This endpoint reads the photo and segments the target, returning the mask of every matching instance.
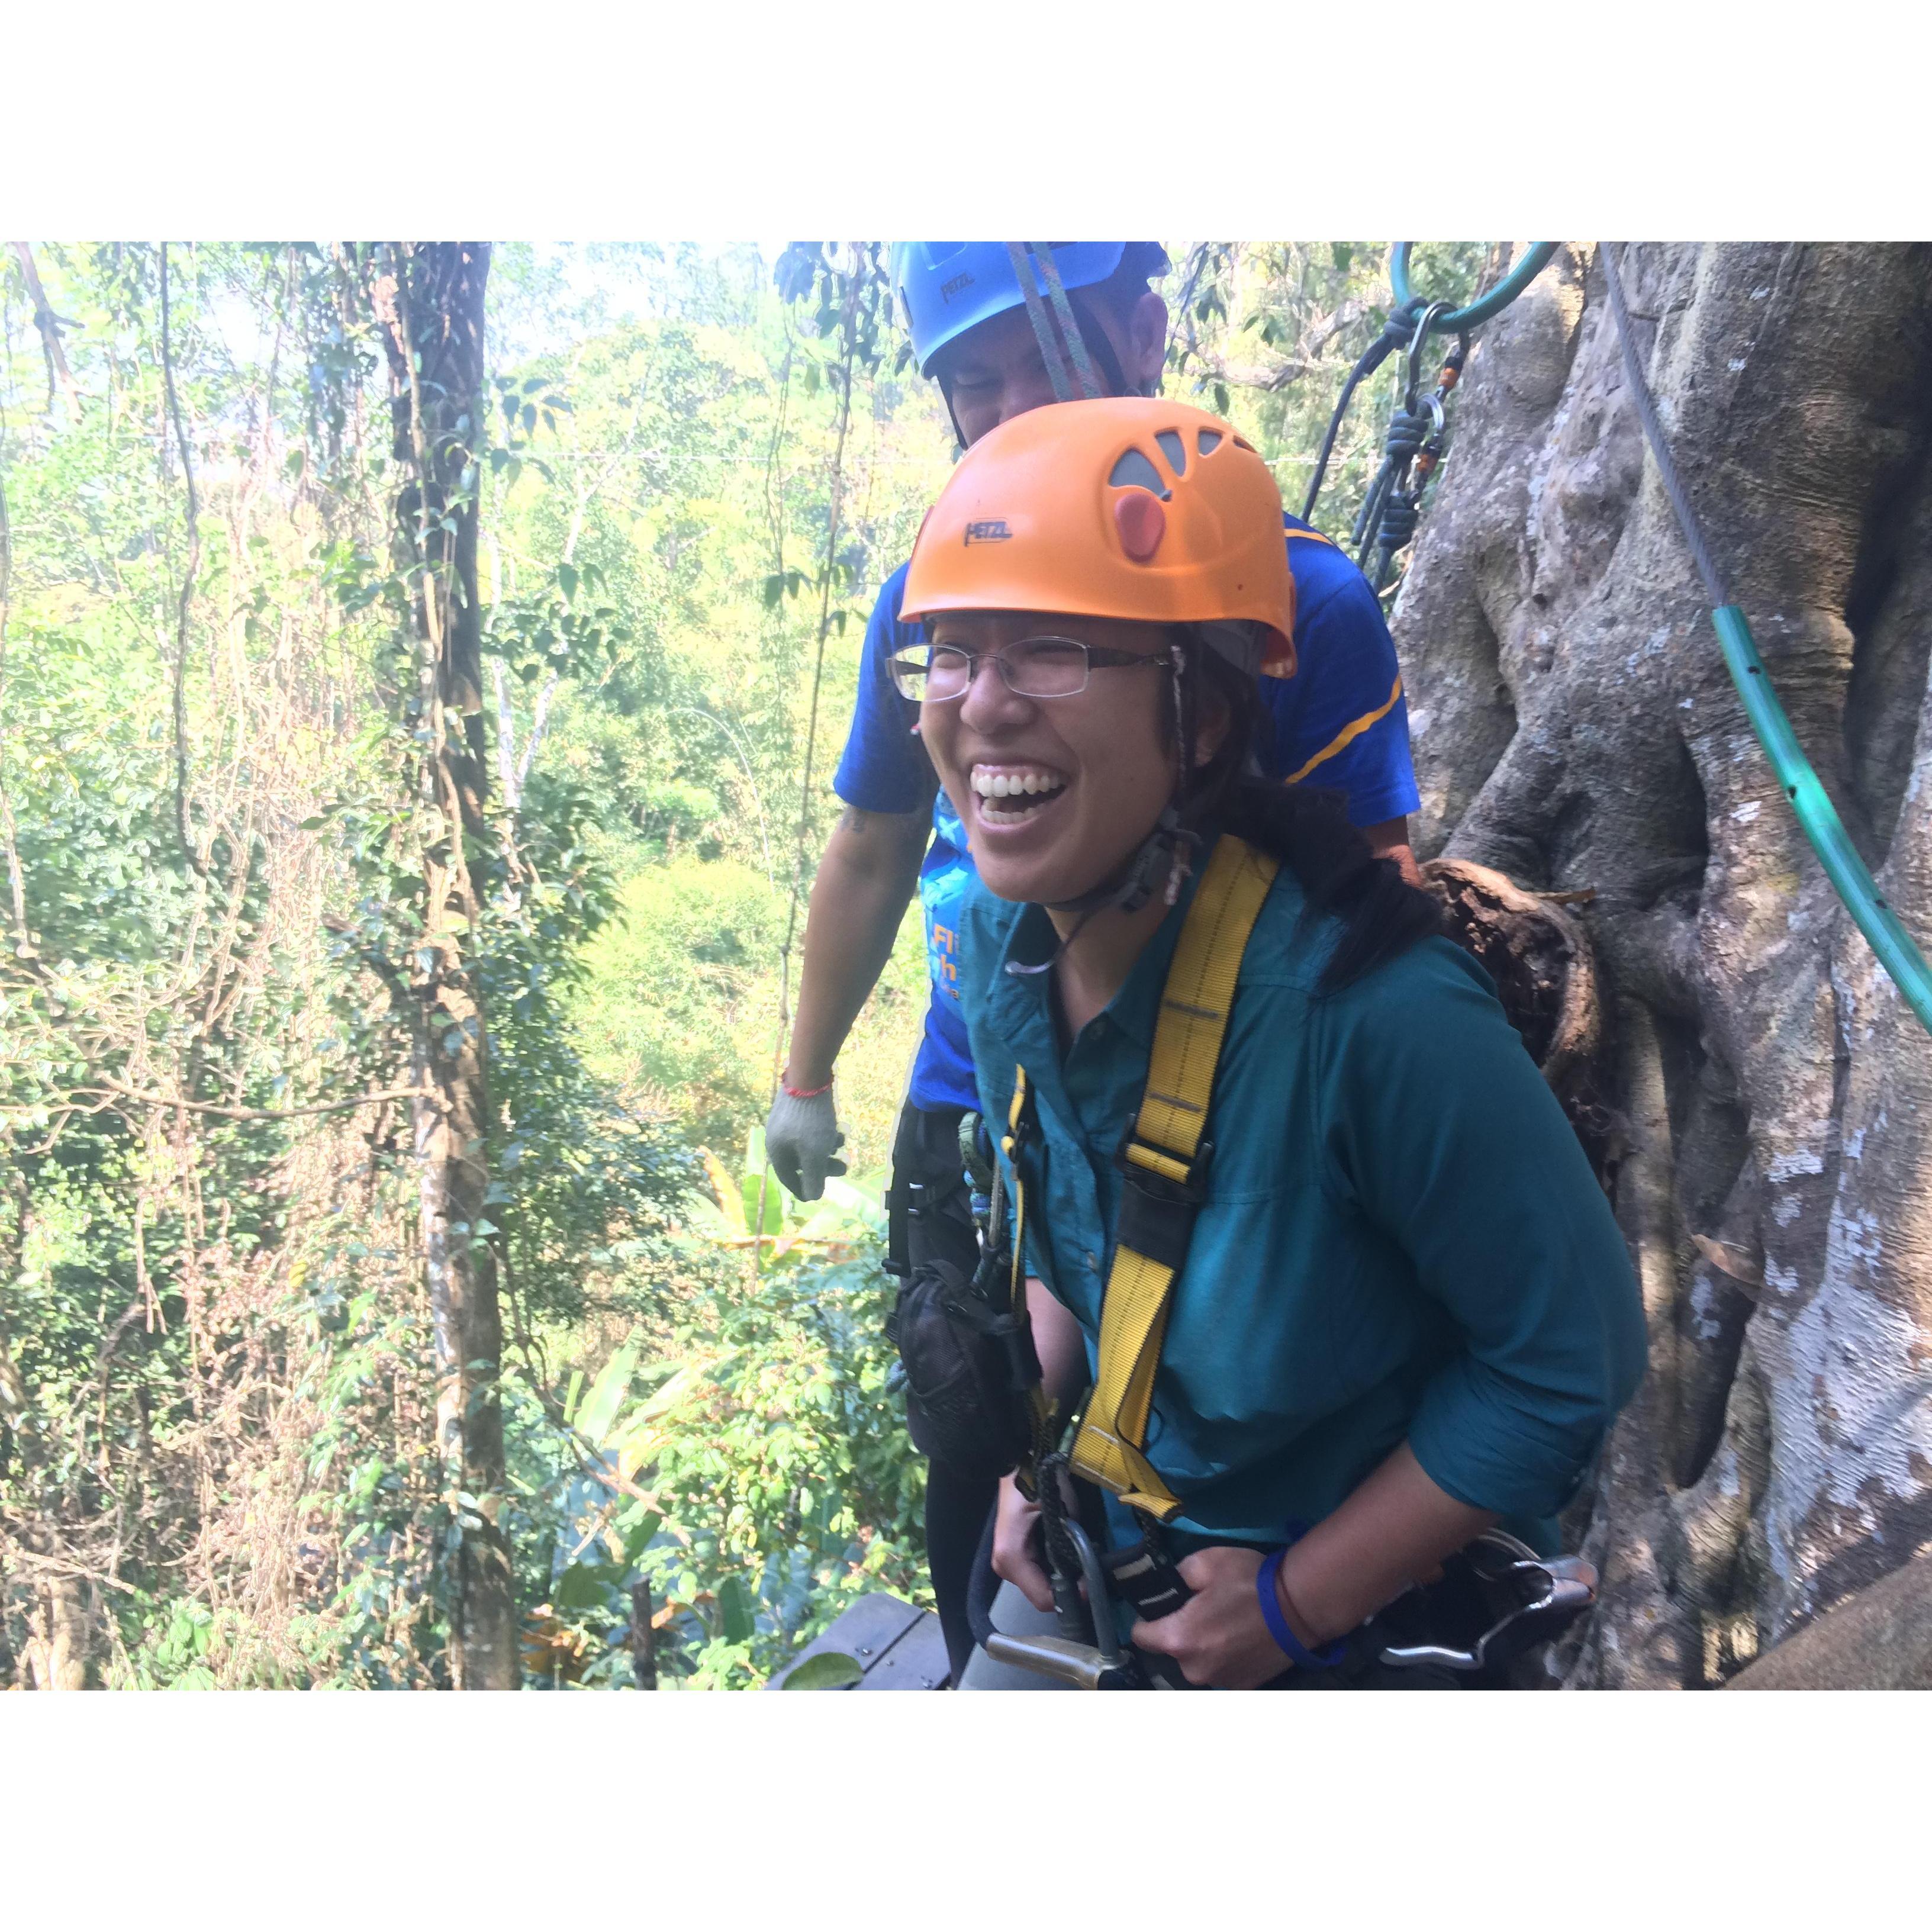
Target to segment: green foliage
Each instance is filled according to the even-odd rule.
[[[634,1342],[614,1355],[576,1412],[569,1435],[538,1401],[520,1399],[511,1410],[514,1462],[532,1525],[555,1520],[542,1654],[575,1660],[568,1682],[622,1682],[634,1586],[646,1582],[664,1620],[657,1639],[660,1677],[696,1688],[747,1688],[761,1682],[860,1594],[882,1587],[918,1600],[926,1595],[920,1527],[924,1466],[909,1450],[898,1400],[886,1388],[892,1352],[883,1335],[890,1286],[872,1244],[847,1262],[802,1260],[717,1286],[693,1300],[668,1346],[640,1371]]]
[[[772,1006],[763,994],[783,929],[784,904],[763,877],[737,861],[680,858],[636,874],[622,890],[618,914],[586,950],[586,982],[576,1010],[588,1064],[603,1078],[670,1112],[698,1143],[730,1146],[764,1109],[772,1042]]]

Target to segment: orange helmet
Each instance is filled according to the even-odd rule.
[[[953,610],[1036,610],[1170,624],[1252,623],[1260,652],[1238,652],[1226,633],[1208,634],[1217,649],[1245,658],[1242,668],[1286,677],[1294,671],[1293,580],[1286,561],[1281,497],[1268,464],[1230,424],[1199,409],[1159,399],[1130,398],[1074,401],[1037,407],[1002,424],[967,450],[921,527],[906,582],[902,612],[908,619]]]

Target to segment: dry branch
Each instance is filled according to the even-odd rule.
[[[66,360],[62,333],[64,328],[76,325],[55,314],[44,292],[29,243],[16,240],[12,245],[22,268],[35,327],[40,335],[48,370],[49,388],[48,409],[51,414],[58,394],[64,394],[77,421],[82,415],[82,396]]]

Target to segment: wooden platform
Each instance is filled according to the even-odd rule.
[[[862,1690],[932,1690],[949,1688],[948,1662],[938,1618],[884,1592],[875,1592],[858,1600],[769,1682],[766,1689],[784,1688],[787,1678],[806,1660],[825,1654],[842,1654],[853,1659],[862,1673],[856,1682],[837,1688]]]

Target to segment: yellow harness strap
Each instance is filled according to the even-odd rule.
[[[1028,1084],[1024,1068],[1016,1064],[1015,1089],[1010,1106],[1007,1130],[1000,1142],[1012,1175],[1008,1312],[1028,1318],[1024,1248],[1027,1228],[1025,1189],[1020,1164],[1020,1150],[1025,1136]],[[1024,1394],[1034,1442],[1032,1455],[1022,1465],[1024,1492],[1032,1496],[1032,1466],[1050,1445],[1054,1431],[1054,1407],[1036,1376]]]
[[[1102,1305],[1097,1380],[1070,1457],[1072,1469],[1163,1521],[1181,1506],[1142,1453],[1173,1282],[1182,1268],[1201,1192],[1202,1136],[1243,954],[1278,863],[1231,835],[1218,841],[1186,917],[1165,985],[1140,1111],[1119,1159],[1124,1178],[1115,1250]]]

